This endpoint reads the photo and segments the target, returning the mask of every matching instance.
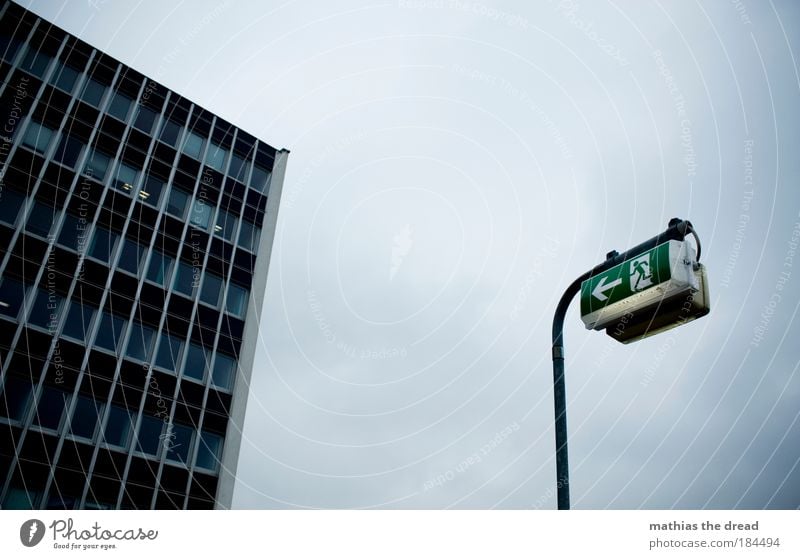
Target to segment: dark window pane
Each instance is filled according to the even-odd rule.
[[[147,279],[163,286],[168,282],[171,271],[173,260],[173,258],[158,251],[153,251],[151,257],[147,273]]]
[[[258,243],[258,238],[260,233],[260,229],[250,222],[242,219],[241,227],[237,244],[241,247],[252,252],[256,252]]]
[[[170,191],[166,211],[171,214],[181,219],[185,217],[187,205],[188,205],[189,195],[185,192],[179,189],[173,187]]]
[[[93,318],[96,311],[96,308],[73,301],[70,306],[62,332],[63,335],[83,341],[85,341]]]
[[[250,162],[238,154],[232,153],[231,162],[229,170],[229,175],[237,180],[241,182],[246,183],[248,177]]]
[[[56,429],[59,427],[68,396],[64,391],[49,386],[45,386],[39,400],[34,418],[34,424],[51,429]]]
[[[27,288],[23,283],[10,277],[6,277],[0,280],[0,314],[16,319],[25,299]]]
[[[134,189],[139,175],[139,171],[131,166],[121,162],[117,169],[116,177],[113,183],[116,189],[129,193]]]
[[[155,112],[147,107],[139,106],[136,118],[134,123],[134,127],[148,134],[150,134],[157,115]]]
[[[37,51],[30,47],[21,64],[21,68],[41,78],[45,73],[51,59],[49,55]]]
[[[234,283],[229,283],[226,305],[227,312],[235,316],[244,317],[248,298],[248,290]]]
[[[114,405],[113,404],[109,410],[109,415],[105,431],[105,442],[110,445],[123,447],[127,447],[132,429],[131,414],[127,409]]]
[[[183,340],[171,335],[165,334],[161,334],[159,347],[155,361],[155,365],[173,372],[177,372],[184,343]]]
[[[88,79],[83,88],[80,98],[83,101],[96,107],[99,107],[106,87],[93,79]]]
[[[53,130],[41,124],[34,121],[31,121],[28,126],[22,141],[23,144],[40,153],[44,153],[49,146],[54,134]]]
[[[27,490],[22,487],[9,487],[7,494],[2,504],[2,508],[6,510],[31,510],[35,508],[41,497],[41,493],[30,489]]]
[[[195,269],[192,265],[184,261],[180,261],[178,267],[173,287],[176,291],[193,298],[196,292],[197,286],[199,282],[199,269]]]
[[[60,63],[59,66],[51,76],[50,83],[63,90],[69,93],[71,93],[78,76],[78,71],[71,67]]]
[[[61,310],[63,299],[58,293],[49,293],[43,289],[39,289],[28,319],[29,323],[51,330],[55,329],[57,325]]]
[[[163,426],[163,422],[161,419],[145,415],[142,418],[138,433],[136,450],[152,455],[157,455]]]
[[[15,225],[18,214],[24,200],[24,196],[8,188],[2,188],[0,191],[0,220],[11,225]]]
[[[173,424],[168,426],[165,436],[165,445],[167,449],[167,458],[185,464],[188,462],[188,458],[191,448],[194,432],[194,428],[179,424]]]
[[[62,137],[62,139],[54,155],[54,160],[66,166],[74,168],[76,163],[85,144],[76,138],[69,136]]]
[[[173,121],[166,119],[163,124],[160,136],[160,140],[176,148],[181,127]]]
[[[89,255],[102,261],[108,263],[115,247],[118,236],[117,234],[99,226],[95,231],[89,249]]]
[[[224,211],[220,211],[217,217],[215,228],[215,233],[227,240],[232,242],[235,234],[237,223],[237,218],[233,215]]]
[[[118,266],[121,269],[129,272],[134,275],[138,276],[140,272],[145,251],[145,247],[128,238],[126,238],[124,242]]]
[[[92,438],[96,428],[99,411],[95,400],[84,396],[80,396],[76,404],[73,414],[71,424],[71,433],[79,437]]]
[[[213,142],[212,141],[207,152],[206,161],[207,165],[220,172],[220,173],[224,173],[228,152],[226,149]]]
[[[143,361],[148,361],[152,347],[155,334],[154,330],[137,322],[133,322],[131,336],[129,340],[126,355],[135,359]]]
[[[24,379],[16,376],[7,376],[3,388],[3,393],[0,397],[0,412],[5,417],[18,421],[23,421],[30,404],[32,393],[32,387],[30,381]]]
[[[148,175],[145,180],[142,188],[139,193],[139,197],[147,204],[156,207],[158,206],[164,186],[164,182],[158,178]]]
[[[124,319],[105,312],[102,318],[95,341],[95,344],[100,347],[117,353],[119,349],[125,323]]]
[[[235,375],[236,367],[236,362],[233,358],[218,352],[215,358],[214,367],[212,373],[212,381],[215,386],[225,389],[231,389],[231,382]]]
[[[200,300],[215,307],[218,305],[223,282],[222,278],[212,273],[206,272],[203,283],[200,295]]]
[[[222,437],[202,430],[200,437],[198,452],[195,466],[207,469],[217,471],[222,448]]]
[[[25,230],[43,237],[47,237],[53,224],[55,211],[53,207],[38,201],[35,201],[27,220]]]
[[[199,160],[202,152],[204,140],[198,135],[191,131],[188,132],[184,141],[183,152],[186,154]]]
[[[256,164],[253,169],[251,181],[251,186],[255,189],[263,193],[267,193],[268,187],[268,183],[270,176],[270,172],[260,166]]]
[[[132,104],[132,99],[121,93],[117,92],[114,96],[109,106],[108,111],[109,114],[125,122]]]
[[[190,218],[191,224],[207,232],[210,220],[213,209],[204,199],[199,198],[194,201]]]
[[[90,154],[84,166],[83,172],[89,176],[101,182],[104,181],[107,173],[110,161],[110,157],[104,153],[100,152],[95,149]]]
[[[186,362],[184,368],[184,375],[199,380],[204,380],[208,365],[207,353],[204,348],[196,344],[193,343],[189,345]]]
[[[73,214],[66,214],[65,219],[58,237],[58,243],[74,250],[79,250],[79,246],[84,244],[86,222]]]

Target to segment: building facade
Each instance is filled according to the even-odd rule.
[[[230,507],[272,243],[288,151],[276,149],[11,2],[4,2],[0,13],[1,103],[0,164],[0,504],[2,508],[88,508],[186,509]]]

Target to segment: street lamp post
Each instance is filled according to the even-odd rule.
[[[574,296],[581,291],[583,283],[590,279],[649,251],[668,241],[684,241],[687,234],[694,232],[690,221],[673,218],[664,232],[620,254],[616,251],[609,252],[605,261],[586,272],[573,281],[566,290],[559,301],[554,315],[552,333],[552,345],[556,462],[557,492],[558,510],[568,510],[570,506],[567,421],[566,416],[565,363],[563,335],[563,326],[567,310]],[[605,299],[605,290],[601,288],[600,294]],[[707,308],[704,313],[697,313],[696,317],[708,313]],[[654,318],[647,324],[654,325]],[[659,311],[657,305],[653,315]]]

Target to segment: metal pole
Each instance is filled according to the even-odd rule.
[[[559,510],[570,510],[567,424],[566,413],[565,368],[564,355],[563,326],[567,310],[574,296],[580,291],[582,282],[595,275],[611,268],[630,258],[648,250],[669,239],[683,240],[691,227],[691,223],[674,217],[669,221],[667,230],[621,254],[614,251],[608,253],[606,261],[594,267],[574,280],[566,290],[559,301],[554,315],[552,331],[552,346],[556,456],[557,502]]]

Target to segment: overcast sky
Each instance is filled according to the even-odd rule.
[[[22,2],[40,15],[273,145],[291,150],[268,285],[266,314],[247,415],[234,506],[242,508],[555,508],[555,480],[550,327],[555,304],[569,282],[615,249],[624,250],[662,231],[670,217],[689,218],[700,234],[712,301],[710,316],[636,344],[622,346],[601,332],[585,331],[574,303],[564,331],[573,508],[797,508],[800,504],[800,325],[800,246],[800,77],[800,4],[787,1],[646,2],[414,0],[387,1],[187,2],[91,0],[60,6],[52,2]]]

